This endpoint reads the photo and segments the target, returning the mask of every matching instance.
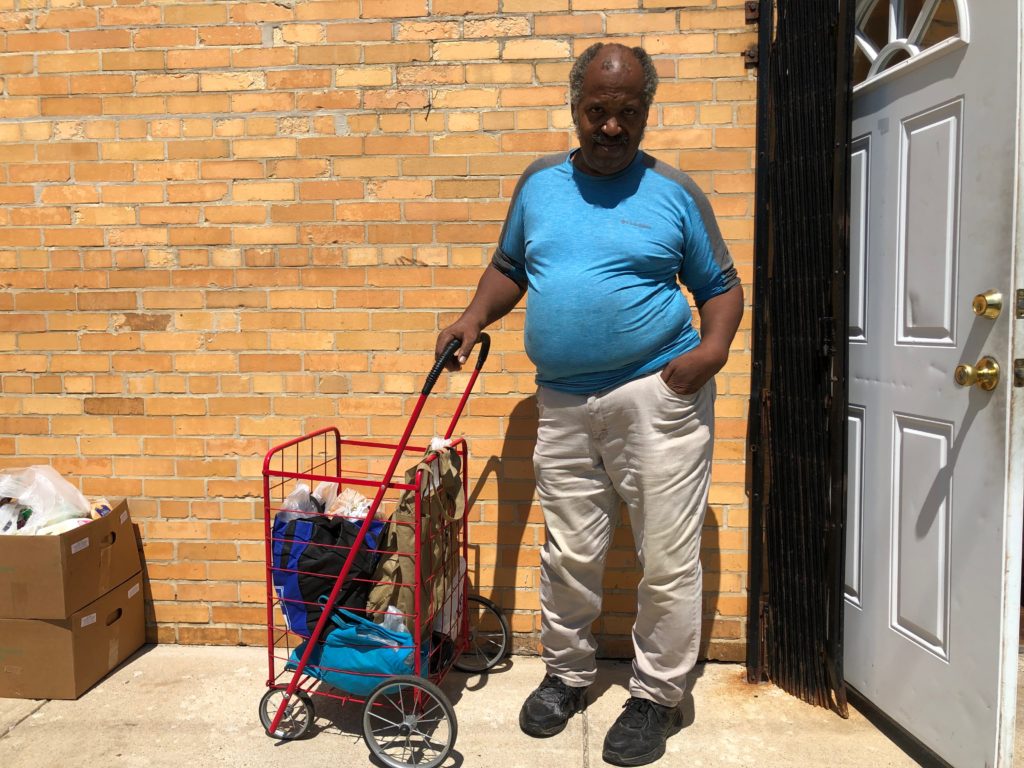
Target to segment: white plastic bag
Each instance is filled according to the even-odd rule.
[[[276,514],[276,519],[280,521],[289,521],[293,519],[311,516],[316,513],[316,507],[311,497],[309,485],[303,482],[299,482],[285,500],[280,511]]]
[[[31,508],[17,502],[11,502],[0,506],[0,535],[16,535],[19,531],[19,527],[24,526],[32,514]]]
[[[458,580],[451,590],[444,604],[435,617],[432,628],[433,630],[450,636],[453,640],[458,638],[461,627],[460,617],[464,596],[467,567],[466,560],[460,556],[459,561],[459,573]]]
[[[331,507],[334,502],[337,495],[338,487],[337,483],[321,482],[312,493],[312,500],[318,511],[322,513]]]
[[[399,633],[408,633],[404,620],[403,614],[393,605],[389,605],[386,613],[381,621],[381,625],[388,630]]]
[[[17,533],[23,535],[34,535],[40,529],[71,518],[90,517],[91,506],[79,490],[61,476],[59,472],[47,465],[35,465],[22,470],[0,473],[0,498],[8,497],[33,511]]]
[[[345,488],[335,499],[329,510],[330,514],[340,515],[351,520],[363,520],[367,515],[372,502],[353,488]]]

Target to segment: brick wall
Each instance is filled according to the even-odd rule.
[[[126,0],[0,0],[0,466],[52,463],[91,496],[128,497],[143,540],[151,639],[185,643],[264,643],[261,465],[268,446],[329,423],[351,437],[397,436],[432,357],[435,334],[465,306],[494,245],[518,173],[535,157],[574,145],[565,87],[572,57],[596,39],[643,45],[654,55],[662,80],[644,147],[692,175],[710,198],[748,289],[751,275],[755,82],[740,54],[753,39],[740,0],[359,0],[250,2]],[[541,517],[534,498],[530,459],[536,422],[531,365],[522,352],[519,311],[493,329],[493,358],[459,427],[472,443],[471,573],[474,583],[508,610],[521,648],[535,648]],[[705,655],[739,659],[744,629],[747,507],[743,489],[750,332],[745,321],[719,384],[716,459],[705,537]],[[605,615],[599,627],[609,653],[627,653],[637,571],[628,530],[619,529],[609,561]],[[432,435],[464,379],[443,380],[417,434]]]

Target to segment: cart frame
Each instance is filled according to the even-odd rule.
[[[397,443],[344,438],[336,427],[327,426],[269,449],[263,462],[263,487],[267,601],[268,695],[278,690],[284,694],[272,717],[268,708],[264,722],[268,735],[280,735],[279,726],[296,699],[310,704],[308,715],[312,720],[311,694],[369,705],[390,680],[412,682],[412,677],[381,677],[382,682],[366,698],[341,690],[313,690],[321,680],[307,671],[314,648],[325,636],[341,589],[388,492],[415,491],[415,546],[412,555],[416,580],[412,586],[415,606],[412,618],[413,661],[415,677],[430,682],[422,687],[427,698],[440,696],[442,708],[450,712],[452,707],[437,688],[459,655],[468,648],[470,633],[467,625],[468,571],[458,573],[456,581],[434,613],[439,614],[455,601],[455,621],[459,627],[449,659],[439,659],[436,666],[423,656],[424,623],[435,619],[423,614],[421,544],[428,532],[421,530],[423,491],[426,480],[423,468],[418,469],[412,483],[394,480],[402,458],[412,454],[422,461],[428,447],[410,445],[410,439],[428,398],[441,373],[462,342],[453,340],[434,364],[415,403],[403,433]],[[369,509],[348,552],[314,629],[306,637],[287,625],[278,627],[274,609],[281,601],[274,588],[273,522],[288,488],[300,481],[336,483],[341,487],[360,487],[373,491]],[[443,438],[461,460],[461,489],[468,501],[468,447],[464,438],[451,438],[488,353],[491,339],[481,333],[478,356]],[[386,469],[378,477],[345,475],[344,457],[355,449],[375,450],[378,460],[391,453]],[[468,512],[459,520],[448,523],[457,528],[459,554],[465,563],[468,555]],[[293,668],[287,685],[282,685],[290,667],[277,670],[281,644]],[[291,639],[301,636],[305,643],[301,657],[296,664],[291,653]],[[454,742],[455,721],[452,710],[452,731],[448,751]],[[507,638],[508,625],[497,613]],[[472,598],[494,609],[494,605],[481,598]],[[428,463],[437,459],[435,454],[424,459]]]

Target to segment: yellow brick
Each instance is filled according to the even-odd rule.
[[[232,195],[234,199],[239,201],[262,200],[294,200],[296,196],[295,191],[295,186],[293,182],[281,181],[277,182],[238,182],[233,185]]]
[[[505,13],[545,13],[563,11],[569,10],[569,0],[503,0],[502,9]]]
[[[709,33],[705,34],[699,33],[690,33],[682,35],[662,34],[644,35],[643,46],[652,56],[664,54],[687,54],[710,53],[715,50],[715,36]]]
[[[459,60],[492,60],[498,58],[499,46],[498,41],[452,41],[434,43],[432,59],[436,61]]]
[[[94,52],[62,54],[49,52],[46,56],[40,57],[37,66],[37,72],[41,74],[59,72],[82,72],[99,70],[100,54]]]
[[[500,38],[530,35],[532,32],[528,18],[524,16],[518,17],[500,17],[476,20],[465,20],[464,25],[464,38]]]
[[[445,91],[435,94],[433,101],[434,106],[441,109],[464,108],[483,108],[495,107],[498,103],[499,93],[498,89],[458,89],[460,90]]]
[[[529,64],[468,64],[466,68],[466,83],[489,83],[493,84],[522,83],[533,82],[533,67]]]
[[[374,44],[363,46],[363,60],[365,64],[424,62],[430,61],[431,55],[430,46],[426,43],[398,43]]]
[[[263,139],[251,140],[237,139],[232,142],[232,148],[234,156],[239,158],[262,157],[286,157],[294,155],[296,147],[296,140],[292,138],[277,138],[273,139]]]
[[[359,0],[328,0],[324,2],[319,1],[300,4],[295,7],[295,18],[302,20],[331,20],[341,18],[357,18],[359,14]]]
[[[323,26],[318,24],[286,24],[277,29],[280,36],[280,40],[285,43],[308,45],[317,44],[324,41],[325,37],[325,30]]]
[[[426,66],[420,65],[408,67],[399,67],[396,74],[396,80],[399,85],[428,84],[445,85],[460,84],[466,81],[462,66],[444,65]]]
[[[210,621],[210,608],[201,603],[191,603],[187,604],[179,602],[169,603],[154,602],[152,606],[154,615],[158,622],[175,623],[194,623],[201,624]]]
[[[679,77],[685,79],[691,79],[725,77],[743,77],[747,74],[742,57],[735,55],[724,56],[693,58],[684,58],[679,61]]]
[[[424,40],[428,41],[445,40],[454,40],[460,38],[460,23],[455,21],[416,21],[412,22],[398,22],[395,40]],[[391,39],[390,24],[380,39]],[[435,0],[433,9],[436,15],[440,13],[437,6],[437,2],[441,2],[445,0]],[[353,39],[372,39],[365,37],[354,37]]]
[[[266,88],[266,74],[258,72],[239,72],[235,73],[204,73],[200,75],[200,88],[204,91],[243,91],[258,90]]]
[[[743,29],[745,22],[745,14],[741,6],[735,10],[726,8],[719,10],[710,11],[682,10],[679,15],[679,28],[683,30],[694,29],[698,30]]]
[[[496,13],[500,10],[498,0],[433,0],[432,9],[436,15],[455,15]]]
[[[350,68],[339,68],[335,74],[335,83],[336,87],[357,86],[375,86],[390,85],[394,80],[394,70],[390,67],[371,67],[362,66]]]
[[[362,17],[367,18],[407,18],[428,15],[428,7],[427,0],[362,0]]]
[[[638,14],[634,13],[610,14],[607,18],[606,29],[607,35],[621,35],[648,32],[657,32],[672,31],[677,30],[676,11],[662,13],[648,13]]]
[[[480,129],[481,125],[481,116],[476,113],[457,113],[449,116],[448,123],[449,130],[456,131],[476,131]]]
[[[568,14],[547,14],[536,16],[534,20],[535,34],[540,36],[600,34],[603,30],[602,17],[598,14],[584,14],[575,12]]]
[[[523,59],[565,58],[571,54],[569,42],[554,40],[530,39],[528,40],[509,40],[504,43],[501,57],[508,60]]]
[[[721,127],[715,129],[714,135],[715,141],[715,146],[726,147],[754,147],[756,142],[756,131],[752,128],[731,128]]]

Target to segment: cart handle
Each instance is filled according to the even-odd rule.
[[[442,371],[449,360],[462,343],[460,339],[454,338],[448,344],[440,356],[435,362],[427,377],[421,393],[423,395],[429,395],[437,381]],[[480,347],[475,367],[475,371],[480,371],[488,355],[490,344],[490,336],[486,333],[480,333],[479,340]]]

